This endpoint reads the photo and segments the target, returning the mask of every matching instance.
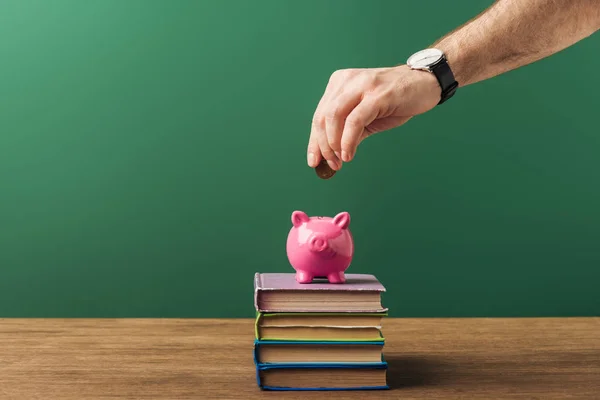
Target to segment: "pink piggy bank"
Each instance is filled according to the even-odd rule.
[[[345,283],[344,273],[352,261],[354,250],[353,238],[349,230],[350,216],[348,212],[341,212],[333,218],[327,217],[309,217],[306,213],[299,211],[294,211],[291,218],[293,226],[288,234],[286,251],[289,261],[296,272],[296,281],[303,284],[312,282],[314,277],[326,277],[330,283]]]

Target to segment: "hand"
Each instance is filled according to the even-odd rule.
[[[357,146],[370,135],[400,126],[416,115],[424,113],[437,105],[441,96],[441,89],[434,75],[426,71],[415,71],[403,65],[399,67],[367,69],[351,69],[336,71],[331,77],[324,94],[314,114],[307,155],[308,165],[314,169],[324,157],[332,169],[339,170],[344,162],[350,162],[355,156]]]

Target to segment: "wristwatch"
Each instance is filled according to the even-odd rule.
[[[444,53],[440,49],[430,48],[419,51],[408,58],[407,63],[408,67],[415,70],[423,70],[432,73],[437,79],[442,90],[441,97],[438,105],[443,103],[454,95],[459,85],[456,80]]]

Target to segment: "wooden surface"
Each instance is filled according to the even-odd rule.
[[[0,324],[0,395],[1,399],[220,399],[323,399],[324,392],[264,392],[257,389],[252,358],[253,319],[214,320],[208,319],[175,320],[139,319],[88,320],[32,319],[1,319]],[[389,363],[388,380],[392,390],[372,392],[328,392],[327,399],[428,399],[435,398],[502,399],[507,398],[550,399],[600,399],[600,318],[542,319],[386,319],[383,327],[386,338],[385,354]]]

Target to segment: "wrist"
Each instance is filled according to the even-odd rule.
[[[417,70],[412,69],[407,65],[400,65],[395,67],[397,78],[395,83],[396,87],[401,89],[397,93],[396,104],[402,104],[405,112],[412,115],[421,114],[434,108],[440,101],[442,94],[442,89],[436,77],[431,73],[427,71]]]
[[[453,97],[459,85],[454,76],[454,74],[443,51],[437,48],[428,48],[417,52],[409,57],[406,64],[411,70],[423,71],[433,75],[439,84],[441,91],[441,97],[438,104],[441,104]]]
[[[420,70],[415,70],[406,65],[405,68],[409,71],[409,75],[414,83],[415,87],[421,92],[420,94],[428,99],[435,100],[436,104],[441,100],[442,93],[442,89],[440,84],[436,77],[431,72]]]

